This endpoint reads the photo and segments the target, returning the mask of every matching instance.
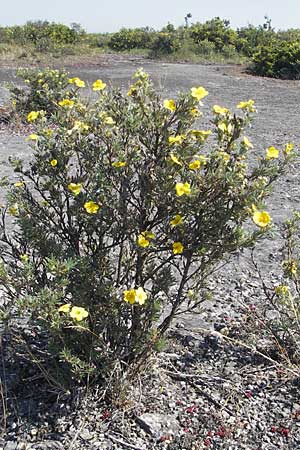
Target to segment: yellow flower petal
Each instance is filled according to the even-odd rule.
[[[70,303],[66,304],[65,304],[59,307],[58,310],[59,312],[68,313],[70,311],[71,305]]]
[[[176,104],[174,100],[172,99],[168,99],[164,100],[164,104],[163,102],[165,108],[173,112],[174,111],[176,110]]]
[[[170,159],[176,164],[180,166],[184,165],[181,163],[183,162],[180,162],[178,158],[172,153],[170,153]]]
[[[178,254],[182,254],[184,250],[184,247],[181,242],[174,242],[173,245],[173,252],[175,255]]]
[[[153,239],[155,238],[155,234],[153,232],[149,231],[144,231],[140,234],[143,236],[147,238],[148,239]]]
[[[38,139],[38,135],[34,133],[33,133],[29,135],[28,138],[30,140],[37,141]]]
[[[135,302],[136,297],[136,293],[135,289],[131,289],[129,290],[125,290],[123,293],[123,295],[124,301],[130,304],[134,304]]]
[[[266,158],[267,160],[274,159],[278,159],[279,157],[279,150],[272,146],[270,147],[266,150]]]
[[[178,214],[170,221],[170,225],[174,227],[178,226],[182,224],[183,224],[184,220],[182,216]]]
[[[72,100],[68,99],[64,99],[58,102],[59,106],[66,108],[67,108],[71,109],[74,105],[75,102]]]
[[[50,165],[53,167],[56,167],[58,163],[59,162],[55,159],[53,159],[50,161]]]
[[[135,292],[135,302],[141,305],[143,305],[147,299],[147,295],[143,288],[141,287],[139,287]]]
[[[189,169],[192,170],[197,170],[201,168],[201,166],[206,164],[206,159],[204,156],[205,160],[203,160],[197,159],[190,163],[189,165]]]
[[[123,161],[115,161],[117,162],[113,162],[112,165],[113,167],[118,168],[119,168],[123,167],[127,165],[127,162]]]
[[[93,201],[89,201],[84,204],[84,207],[87,213],[92,214],[96,214],[98,211],[100,207],[101,206]]]
[[[191,193],[191,191],[190,184],[186,182],[184,183],[177,183],[175,187],[176,193],[177,196],[190,195]]]
[[[250,99],[249,101],[244,101],[240,102],[237,106],[237,108],[241,109],[246,110],[249,112],[255,112],[256,110],[255,106],[254,105],[254,100]]]
[[[253,146],[249,139],[245,136],[244,136],[242,140],[242,144],[247,148],[253,148]]]
[[[179,144],[179,145],[183,143],[183,142],[186,138],[186,136],[184,135],[179,135],[175,136],[170,136],[168,139],[169,145],[175,144]]]
[[[81,321],[87,317],[88,317],[88,311],[81,307],[73,306],[70,312],[70,317],[76,321]]]
[[[205,88],[201,87],[195,88],[197,87],[192,87],[191,90],[191,96],[195,98],[195,99],[199,101],[208,95],[208,92]]]
[[[82,188],[82,184],[80,183],[70,183],[68,184],[68,188],[76,197],[80,193]]]
[[[93,92],[94,91],[101,91],[105,89],[106,85],[107,84],[102,81],[102,80],[99,79],[95,81],[92,85]]]
[[[71,78],[67,81],[69,81],[69,83],[74,84],[78,87],[85,87],[85,82],[79,78],[77,77],[73,77],[75,78]]]
[[[284,149],[284,153],[287,155],[289,155],[294,149],[294,144],[290,143],[287,143]]]
[[[260,227],[263,228],[267,227],[270,223],[271,222],[271,218],[269,214],[265,211],[260,211],[256,210],[253,214],[252,219],[255,224]]]
[[[213,108],[213,112],[218,115],[224,115],[230,111],[228,109],[224,107],[220,107],[219,105],[214,105]]]
[[[150,244],[149,238],[148,240],[143,234],[140,234],[138,237],[137,242],[138,246],[145,248],[149,246]]]
[[[27,117],[27,121],[30,122],[34,121],[38,118],[39,114],[39,112],[37,111],[30,111],[32,112],[28,113]]]

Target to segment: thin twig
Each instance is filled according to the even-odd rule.
[[[199,327],[201,328],[194,329],[190,331],[197,332],[204,332],[207,334],[215,335],[216,336],[224,339],[235,345],[243,347],[258,355],[272,363],[276,366],[281,368],[293,374],[294,376],[299,377],[299,370],[298,372],[285,366],[266,355],[255,348],[240,341],[229,337],[219,332],[211,330],[209,330]]]
[[[117,438],[114,436],[110,434],[106,434],[106,437],[116,443],[119,444],[124,447],[130,448],[136,450],[141,450],[141,447],[138,447],[132,444],[126,442]]]
[[[230,409],[219,402],[211,395],[201,389],[200,388],[192,379],[197,377],[195,375],[191,376],[189,374],[185,374],[180,372],[175,372],[165,371],[168,375],[175,379],[188,382],[190,385],[216,407],[221,410],[225,410],[228,414],[233,415],[234,415],[234,412]],[[209,385],[202,380],[198,380],[202,385],[207,386]]]

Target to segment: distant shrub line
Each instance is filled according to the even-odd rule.
[[[251,62],[249,69],[252,73],[263,76],[291,79],[299,79],[300,55],[300,29],[294,29],[276,32],[271,26],[271,21],[266,18],[266,23],[256,27],[252,25],[235,30],[230,27],[230,22],[217,17],[202,23],[197,22],[187,26],[181,26],[176,28],[170,23],[159,31],[148,27],[131,29],[123,28],[116,33],[87,34],[77,23],[70,26],[40,21],[36,22],[29,22],[23,26],[0,27],[0,51],[5,53],[5,45],[32,46],[35,51],[43,53],[54,53],[55,56],[80,52],[80,45],[84,44],[91,49],[111,50],[118,52],[138,51],[146,53],[149,57],[156,58],[166,57],[175,59],[196,60],[203,59],[211,61],[243,61],[247,60]]]

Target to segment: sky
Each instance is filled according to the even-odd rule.
[[[265,14],[272,20],[272,25],[275,29],[300,28],[300,0],[182,0],[53,0],[0,0],[3,5],[1,9],[0,26],[20,25],[24,24],[29,20],[46,20],[69,25],[74,22],[80,23],[87,32],[112,32],[124,27],[128,28],[148,26],[159,30],[169,22],[177,26],[184,24],[184,18],[188,12],[192,14],[191,22],[203,22],[217,16],[223,19],[229,19],[233,28],[245,26],[249,24],[258,25],[263,23]]]

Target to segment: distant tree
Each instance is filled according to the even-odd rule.
[[[191,17],[192,19],[192,15],[193,14],[189,13],[185,16],[184,20],[185,18],[185,27],[188,28],[189,24],[189,22],[188,22]]]
[[[273,29],[271,25],[272,20],[267,16],[269,15],[265,15],[264,17],[265,21],[263,24],[263,28],[268,31],[273,31]]]
[[[81,24],[73,22],[73,23],[70,24],[70,27],[76,34],[81,35],[85,34],[85,31],[81,25]]]
[[[170,33],[175,32],[175,26],[172,24],[168,22],[168,24],[164,27],[163,27],[161,31],[163,32],[167,32]]]

